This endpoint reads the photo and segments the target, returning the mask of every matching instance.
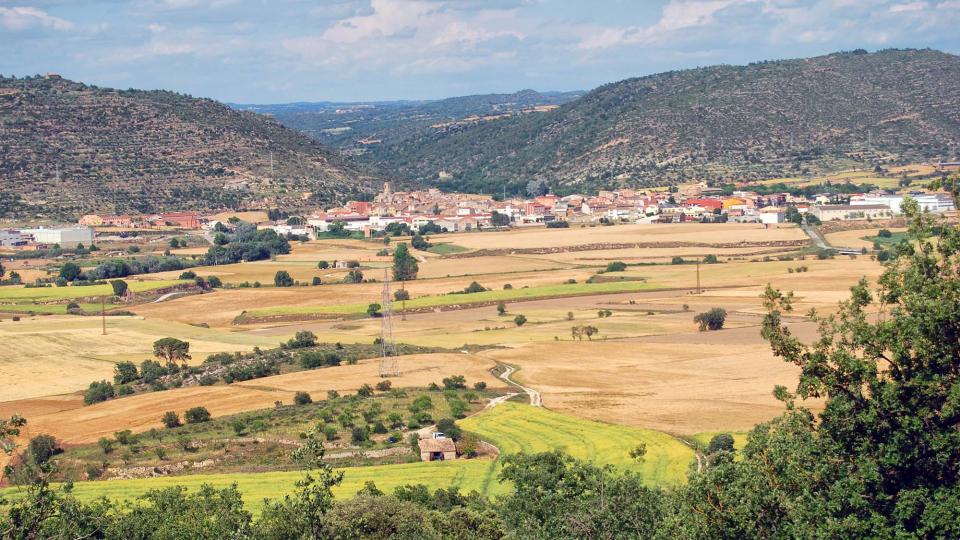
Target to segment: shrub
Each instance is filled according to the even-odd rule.
[[[290,349],[307,348],[317,346],[317,338],[315,334],[309,331],[298,331],[295,336],[283,344],[283,348]]]
[[[699,314],[694,317],[694,322],[698,323],[700,331],[711,331],[723,329],[727,312],[722,308],[713,308],[706,312]]]
[[[464,290],[465,293],[472,293],[483,292],[487,290],[487,289],[474,280]]]
[[[302,391],[295,392],[294,401],[295,405],[304,405],[312,403],[312,398],[310,394]]]
[[[96,444],[100,447],[104,454],[110,454],[114,449],[113,445],[113,441],[105,437],[101,437]]]
[[[364,384],[358,389],[357,394],[362,397],[371,397],[374,393],[373,387],[368,384]]]
[[[373,431],[374,433],[379,434],[384,434],[388,431],[386,427],[382,422],[378,421],[374,423]]]
[[[707,454],[713,454],[719,451],[725,451],[732,452],[734,449],[734,439],[730,434],[722,433],[714,436],[709,442],[707,450]]]
[[[347,273],[344,279],[344,283],[361,283],[364,279],[363,273],[359,270],[354,269]]]
[[[880,231],[879,229],[877,236],[883,238],[891,238],[893,233],[889,230],[885,229],[881,229]]]
[[[323,260],[319,261],[317,267],[322,270],[324,269],[328,269],[330,265],[327,261]]]
[[[627,265],[621,261],[616,261],[608,263],[605,272],[618,272],[625,271]]]
[[[685,261],[682,257],[678,256],[672,257],[671,264],[676,265],[681,265],[685,263]]]
[[[352,428],[351,433],[351,442],[355,444],[361,444],[369,440],[369,434],[367,426],[357,426]]]
[[[376,390],[383,392],[389,391],[391,389],[392,383],[390,380],[383,380],[385,381],[378,382],[376,385]]]
[[[139,375],[136,365],[132,362],[126,361],[116,363],[114,370],[114,380],[116,384],[126,384],[138,379]]]
[[[185,419],[187,424],[192,424],[206,422],[210,420],[211,416],[210,412],[204,407],[198,406],[187,410],[185,413]]]
[[[173,428],[181,426],[181,421],[179,417],[176,412],[172,411],[167,411],[161,416],[161,421],[166,428]]]
[[[482,391],[486,389],[487,387],[487,383],[483,381],[477,381],[473,386],[475,390]]]
[[[703,262],[707,264],[717,264],[719,261],[716,255],[712,254],[709,254],[704,257]]]
[[[444,388],[450,390],[465,389],[466,387],[465,377],[462,375],[456,375],[450,377],[444,378],[442,381]]]
[[[280,270],[275,273],[274,282],[275,287],[290,287],[294,285],[294,281],[288,272],[284,270]]]
[[[195,272],[189,270],[181,273],[179,277],[180,280],[194,280],[197,276]]]
[[[113,385],[105,380],[91,382],[84,394],[84,405],[90,405],[105,401],[116,396]]]
[[[411,299],[408,291],[404,289],[401,289],[394,292],[394,299],[397,301],[405,301]]]
[[[133,435],[132,431],[128,429],[120,431],[114,433],[115,440],[122,445],[129,445],[136,442],[136,439]]]
[[[339,356],[334,353],[325,353],[310,351],[301,354],[299,360],[301,365],[306,369],[314,369],[325,366],[338,366],[341,362]]]
[[[457,418],[463,418],[469,408],[466,402],[458,399],[452,400],[449,404],[450,410],[452,415]]]
[[[332,441],[336,440],[338,433],[336,426],[328,424],[323,427],[322,431],[327,441]]]
[[[522,326],[527,322],[527,318],[522,314],[518,314],[514,319],[514,322],[518,328]]]
[[[209,276],[207,279],[207,283],[210,288],[222,288],[223,286],[222,280],[216,276]]]
[[[54,456],[64,451],[57,443],[53,436],[45,434],[40,434],[30,440],[26,451],[35,464],[41,465],[47,462]]]
[[[117,279],[119,280],[111,280],[110,282],[114,295],[118,297],[121,297],[125,295],[128,289],[128,285],[125,281]]]
[[[512,290],[513,288],[512,284],[511,284],[508,283],[503,286],[503,290]]]
[[[462,435],[462,430],[456,425],[455,421],[449,418],[444,418],[439,420],[438,420],[436,425],[438,432],[442,433],[447,437],[456,441],[460,439]]]
[[[380,315],[380,311],[383,307],[378,303],[372,303],[368,305],[366,312],[371,317],[376,317]]]
[[[316,276],[315,275],[312,279],[311,284],[314,286],[318,286],[322,284],[321,278]]]

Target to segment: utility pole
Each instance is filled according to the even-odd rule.
[[[701,294],[700,270],[700,259],[698,258],[696,262],[696,294]]]
[[[105,297],[101,295],[101,307],[102,329],[102,336],[107,334],[106,330],[105,307]]]

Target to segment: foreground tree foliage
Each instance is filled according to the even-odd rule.
[[[774,394],[785,403],[786,413],[755,428],[739,454],[730,435],[719,435],[709,444],[707,459],[691,469],[688,485],[668,489],[648,488],[636,474],[584,463],[560,452],[504,456],[501,480],[512,486],[509,494],[492,501],[476,494],[462,495],[454,488],[430,493],[426,486],[404,485],[388,496],[370,482],[355,498],[333,501],[332,489],[343,477],[323,462],[322,432],[308,433],[293,458],[308,472],[288,497],[266,503],[263,515],[254,520],[244,509],[236,487],[219,490],[209,487],[190,493],[176,487],[148,493],[135,503],[79,502],[72,497],[70,484],[51,490],[45,475],[55,461],[32,463],[35,481],[12,501],[0,502],[0,538],[98,538],[457,539],[639,538],[734,539],[960,538],[960,230],[941,226],[939,239],[931,240],[932,221],[908,201],[910,243],[898,244],[873,293],[862,280],[835,315],[810,314],[819,325],[819,339],[811,344],[800,343],[783,320],[793,310],[792,295],[767,287],[762,332],[776,355],[802,369],[795,392],[779,386]],[[24,426],[22,418],[0,423],[0,441],[10,450],[9,438]],[[803,406],[807,398],[821,399],[825,409],[818,415]],[[630,455],[643,460],[644,451]]]

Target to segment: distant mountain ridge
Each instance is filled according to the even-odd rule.
[[[960,147],[960,57],[932,50],[888,50],[871,53],[860,50],[804,59],[761,62],[743,66],[724,65],[664,73],[606,84],[545,113],[508,115],[475,122],[422,123],[367,142],[357,154],[367,163],[405,178],[461,190],[499,193],[503,188],[522,193],[530,183],[545,182],[561,192],[623,186],[635,187],[695,180],[731,181],[811,174],[847,168],[918,160],[957,159]],[[340,133],[329,142],[344,149],[351,133]],[[278,115],[280,121],[315,135],[303,123]],[[352,132],[362,132],[367,127],[354,125]]]
[[[228,208],[283,206],[294,210],[309,203],[335,203],[373,192],[382,180],[361,170],[317,142],[262,115],[235,111],[220,103],[165,91],[118,90],[95,87],[55,77],[0,78],[0,216],[30,217],[36,215],[69,219],[88,212],[153,212],[179,209],[212,210]]]
[[[418,131],[439,124],[484,121],[529,113],[541,108],[555,107],[574,100],[583,95],[583,91],[563,92],[542,92],[526,89],[513,93],[472,95],[433,100],[413,100],[358,102],[304,102],[281,104],[230,104],[235,109],[270,115],[286,126],[307,134],[350,155],[363,155],[374,145],[384,143],[390,145],[400,142]]]

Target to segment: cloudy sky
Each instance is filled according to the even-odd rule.
[[[57,72],[69,78],[103,86],[169,89],[227,101],[257,103],[333,100],[421,99],[532,88],[540,90],[590,89],[603,83],[678,68],[806,56],[856,48],[929,47],[960,54],[960,0],[286,0],[0,0],[0,75]]]

